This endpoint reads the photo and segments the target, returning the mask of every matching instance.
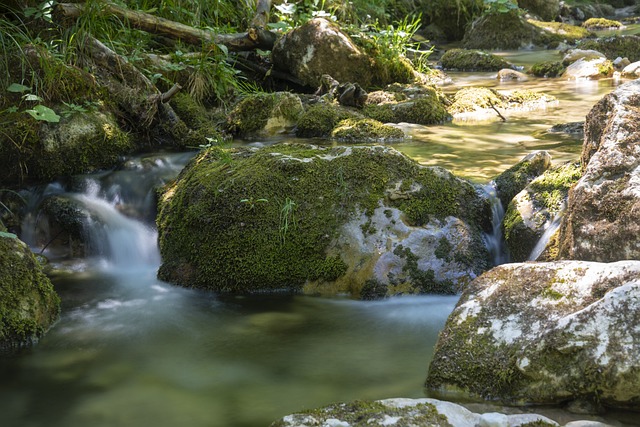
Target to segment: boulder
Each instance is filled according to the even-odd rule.
[[[472,120],[485,119],[488,117],[499,119],[510,112],[539,110],[545,108],[550,104],[557,103],[556,98],[552,96],[543,94],[529,90],[500,91],[483,87],[468,87],[460,90],[453,95],[453,100],[447,109],[454,119],[463,120]]]
[[[528,260],[538,260],[546,249],[545,259],[554,259],[557,252],[557,245],[547,248],[548,244],[557,231],[566,205],[566,201],[570,187],[577,182],[581,175],[581,169],[578,163],[568,163],[548,170],[528,184],[525,189],[518,193],[508,205],[503,222],[504,237],[510,254],[511,262],[522,262]]]
[[[314,138],[312,137],[326,138],[330,137],[333,130],[341,121],[348,119],[358,120],[365,117],[360,112],[343,107],[335,103],[319,102],[318,103],[308,106],[300,117],[295,129],[295,136],[302,138]]]
[[[498,56],[489,53],[476,50],[460,49],[450,49],[441,56],[440,63],[445,70],[468,71],[498,71],[505,68],[514,68],[514,66]]]
[[[559,239],[561,258],[601,261],[610,261],[640,258],[640,79],[620,86],[596,104],[586,117],[585,136],[581,158],[584,171],[582,177],[570,192],[566,214],[562,222]]]
[[[446,108],[446,98],[440,91],[430,86],[414,86],[392,85],[385,90],[373,92],[369,97],[362,113],[368,117],[383,122],[401,123],[401,122],[425,125],[444,123],[452,119]]]
[[[502,173],[493,179],[495,186],[497,195],[503,207],[508,206],[512,199],[537,177],[544,173],[551,165],[551,157],[549,153],[545,151],[534,151],[526,156],[519,162]]]
[[[533,65],[529,71],[533,76],[547,78],[552,77],[556,77],[560,75],[564,72],[565,68],[561,61],[544,61],[546,62],[537,63]]]
[[[522,9],[524,9],[546,21],[554,21],[558,16],[560,12],[560,0],[518,0],[518,6]]]
[[[289,92],[278,92],[274,93],[259,93],[250,95],[241,100],[228,115],[227,122],[227,128],[230,133],[243,137],[266,137],[289,133],[293,133],[293,129],[304,110],[300,97]]]
[[[481,414],[475,413],[458,404],[429,398],[416,399],[400,398],[393,398],[375,401],[357,401],[345,403],[339,403],[286,416],[271,424],[271,427],[312,427],[319,426],[350,427],[415,426],[453,427],[534,426],[559,426],[556,422],[544,416],[532,413],[514,414],[509,415],[497,413],[489,413]],[[604,427],[604,424],[595,424],[591,427]]]
[[[497,77],[498,81],[527,81],[528,77],[526,74],[516,70],[510,69],[503,69],[498,72]]]
[[[640,77],[640,61],[637,61],[630,64],[623,68],[622,72],[622,76],[624,77],[635,78]]]
[[[586,59],[581,58],[574,62],[566,68],[562,76],[564,78],[569,80],[588,79],[595,79],[611,77],[613,75],[614,69],[612,62],[604,58]]]
[[[564,54],[562,61],[563,66],[567,66],[575,62],[580,59],[588,61],[596,59],[606,59],[606,56],[600,52],[594,50],[576,49],[571,49]]]
[[[604,18],[590,18],[583,22],[582,26],[591,30],[619,29],[623,26],[621,22]]]
[[[624,261],[608,264],[578,261],[561,261],[549,263],[504,264],[482,275],[466,288],[439,337],[426,382],[427,393],[432,397],[480,400],[490,400],[519,405],[540,404],[558,404],[573,401],[583,406],[589,402],[594,410],[601,406],[639,410],[640,387],[640,261]]]
[[[367,283],[367,294],[379,296],[420,292],[455,292],[489,266],[489,255],[482,238],[482,226],[489,214],[486,201],[472,184],[440,168],[421,166],[392,148],[381,146],[320,147],[295,144],[279,144],[259,149],[239,149],[232,153],[213,148],[198,155],[174,182],[166,187],[160,199],[158,223],[160,249],[163,261],[158,274],[161,279],[186,286],[211,289],[219,292],[242,293],[284,290],[334,294],[347,292],[358,297]]]
[[[42,270],[42,266],[26,245],[15,236],[0,229],[0,354],[13,352],[36,342],[49,328],[57,320],[60,309],[60,301],[51,283]]]
[[[404,140],[404,133],[401,129],[392,126],[386,125],[376,120],[370,119],[347,119],[338,123],[337,127],[333,129],[331,137],[342,143],[386,143],[399,142]]]

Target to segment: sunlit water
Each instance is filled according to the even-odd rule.
[[[159,262],[154,226],[154,188],[175,176],[188,159],[189,155],[149,157],[132,160],[124,170],[81,178],[77,183],[52,184],[37,194],[56,194],[76,200],[92,213],[87,229],[92,236],[92,256],[85,260],[57,264],[63,269],[52,277],[64,304],[61,319],[37,346],[12,358],[0,360],[0,427],[162,426],[218,427],[263,426],[288,413],[339,401],[396,397],[423,397],[422,387],[437,336],[458,297],[429,296],[397,298],[376,302],[283,295],[231,298],[169,285],[154,278]],[[518,84],[499,84],[492,73],[452,75],[456,84],[445,91],[468,85],[482,85],[508,89],[525,87],[555,95],[561,102],[545,111],[509,115],[506,122],[495,120],[455,122],[439,126],[406,126],[413,139],[397,147],[422,163],[447,167],[460,175],[484,183],[535,149],[549,149],[556,162],[577,159],[581,142],[565,137],[540,135],[554,124],[583,120],[590,107],[618,83],[612,80],[586,82],[534,79]],[[36,246],[38,216],[32,217],[21,237]],[[536,55],[546,57],[552,52],[505,53],[524,63]]]

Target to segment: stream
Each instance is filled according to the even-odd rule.
[[[438,333],[458,300],[456,296],[411,296],[373,302],[354,301],[344,297],[330,298],[284,295],[232,297],[168,285],[154,278],[161,259],[157,251],[153,189],[177,174],[192,154],[161,154],[133,157],[125,168],[54,184],[39,190],[39,196],[54,194],[72,199],[91,213],[85,227],[91,239],[93,257],[69,261],[47,252],[55,269],[51,278],[62,299],[62,318],[36,346],[10,358],[0,359],[0,427],[137,427],[141,426],[238,427],[265,426],[286,414],[339,401],[401,397],[423,397],[422,387]],[[455,122],[437,126],[403,126],[413,137],[397,148],[423,164],[442,166],[476,182],[485,183],[535,149],[547,149],[557,163],[578,159],[582,141],[567,136],[544,134],[554,124],[581,121],[593,105],[620,82],[610,79],[598,81],[567,81],[532,78],[523,83],[498,83],[494,73],[450,73],[455,85],[443,89],[450,92],[462,86],[481,85],[505,89],[528,88],[557,96],[559,103],[543,111],[525,112],[509,115],[506,123],[495,119]],[[547,51],[503,52],[503,56],[522,66],[558,54]],[[31,217],[22,238],[39,252],[42,246],[30,232],[37,226],[38,217]],[[252,141],[260,145],[274,141]]]

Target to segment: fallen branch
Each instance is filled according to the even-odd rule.
[[[506,122],[507,119],[503,116],[495,106],[491,100],[488,100],[490,107],[496,112],[503,122]]]
[[[210,31],[194,28],[184,24],[162,18],[146,13],[127,9],[108,2],[104,3],[100,13],[105,16],[114,16],[126,22],[133,27],[151,33],[160,34],[169,38],[181,40],[186,43],[199,46],[204,46],[212,49],[216,45],[225,45],[229,51],[245,51],[257,49],[271,50],[276,40],[275,34],[265,29],[268,18],[268,14],[270,6],[270,0],[259,0],[257,13],[252,22],[252,27],[248,29],[246,33],[230,34],[216,34]],[[81,3],[58,3],[55,8],[54,15],[57,21],[62,22],[66,19],[76,19],[82,16],[87,7]]]

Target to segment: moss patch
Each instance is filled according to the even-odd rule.
[[[590,30],[597,30],[613,28],[619,28],[623,25],[621,22],[604,18],[590,18],[583,22],[582,26]]]
[[[595,40],[587,40],[580,43],[578,47],[586,50],[591,49],[603,53],[608,59],[612,60],[618,57],[627,58],[632,62],[640,61],[640,36],[634,35],[628,35],[626,36],[616,36],[604,38],[600,38]]]
[[[347,119],[340,122],[332,132],[332,137],[341,142],[351,143],[392,142],[397,142],[404,139],[404,132],[400,129],[391,126],[385,125],[378,121],[371,119],[363,119],[357,120],[351,119]]]
[[[451,49],[444,53],[440,60],[442,67],[447,70],[470,71],[498,71],[504,68],[513,68],[512,64],[497,56],[489,53],[475,50],[457,49]]]
[[[358,113],[336,105],[335,104],[319,103],[308,108],[299,119],[297,125],[295,133],[297,137],[330,137],[331,133],[338,123],[346,119],[359,119],[363,117]]]
[[[58,318],[60,300],[54,291],[50,281],[44,274],[40,265],[26,245],[16,238],[0,236],[0,353],[14,350],[36,341],[51,325]]]
[[[537,63],[532,66],[529,72],[537,77],[543,77],[547,78],[560,76],[565,70],[565,68],[561,61],[547,61],[545,62]]]

